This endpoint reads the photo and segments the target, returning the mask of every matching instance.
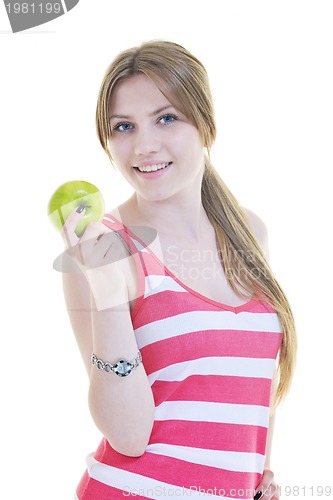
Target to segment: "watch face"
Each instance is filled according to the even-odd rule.
[[[122,377],[126,376],[130,374],[133,368],[133,365],[129,362],[125,360],[121,360],[117,362],[114,367],[114,373]]]

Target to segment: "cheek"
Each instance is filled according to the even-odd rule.
[[[204,158],[204,154],[205,150],[201,140],[196,135],[190,134],[179,146],[178,150],[181,151],[185,158],[190,159],[196,163],[200,162]]]
[[[186,147],[186,149],[189,149],[197,154],[204,149],[204,145],[202,140],[197,130],[193,127],[188,127],[183,129],[182,134],[176,135],[175,138],[176,144],[180,147]]]
[[[109,141],[109,149],[111,153],[112,157],[116,163],[124,163],[129,154],[129,149],[126,145],[125,141],[116,140],[113,140]]]

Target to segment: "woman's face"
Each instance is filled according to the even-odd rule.
[[[152,80],[144,75],[135,75],[119,83],[112,94],[109,113],[110,118],[111,136],[109,140],[109,147],[114,161],[121,173],[133,187],[138,195],[147,200],[152,201],[164,200],[174,196],[191,196],[200,191],[201,182],[204,169],[204,148],[202,140],[196,127],[181,113],[175,108],[171,104],[159,90]]]

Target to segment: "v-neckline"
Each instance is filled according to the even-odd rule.
[[[112,219],[116,223],[122,227],[130,237],[136,240],[151,256],[163,269],[165,273],[170,277],[181,287],[189,293],[197,297],[202,300],[211,304],[221,309],[228,310],[237,314],[238,313],[252,309],[258,301],[257,297],[253,296],[247,301],[241,304],[235,306],[219,301],[213,299],[201,293],[189,286],[177,277],[159,258],[131,229],[114,216],[110,214],[106,214],[108,218]]]

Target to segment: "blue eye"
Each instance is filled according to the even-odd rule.
[[[134,126],[129,123],[118,123],[118,124],[114,126],[112,130],[115,131],[124,132],[132,129],[133,127]]]
[[[167,114],[160,118],[159,121],[163,124],[169,124],[177,120],[179,118],[176,115],[172,114]]]

